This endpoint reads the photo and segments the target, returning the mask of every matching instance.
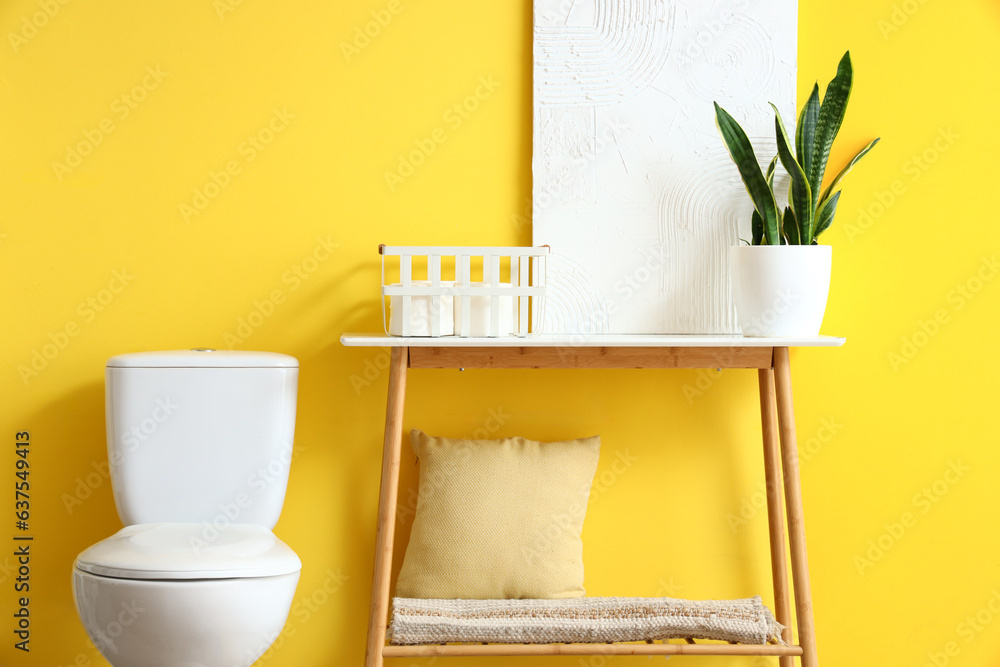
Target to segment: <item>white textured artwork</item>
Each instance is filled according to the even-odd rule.
[[[715,126],[713,100],[729,110],[747,131],[763,163],[776,153],[773,112],[767,102],[775,102],[787,124],[794,126],[798,0],[535,0],[534,67],[533,244],[551,246],[544,331],[555,333],[739,333],[729,277],[729,247],[748,237],[752,206]]]

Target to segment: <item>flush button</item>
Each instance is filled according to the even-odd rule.
[[[216,350],[217,349],[209,348],[193,348],[189,351],[200,352],[215,352]]]

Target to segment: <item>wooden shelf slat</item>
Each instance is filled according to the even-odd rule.
[[[725,644],[682,644],[662,643],[656,644],[630,643],[624,644],[477,644],[386,645],[383,650],[383,658],[410,657],[457,656],[536,656],[559,655],[578,656],[587,655],[698,655],[739,656],[802,656],[801,646]]]
[[[768,369],[772,367],[772,347],[640,347],[632,348],[610,347],[568,347],[409,347],[409,364],[411,368],[551,368],[672,368],[760,368]]]

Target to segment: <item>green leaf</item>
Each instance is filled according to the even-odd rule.
[[[783,230],[789,245],[800,245],[800,231],[794,213],[790,207],[786,207],[784,213],[783,226]]]
[[[791,184],[789,192],[789,202],[795,219],[799,225],[799,233],[794,236],[806,244],[813,236],[813,199],[809,182],[801,166],[792,154],[786,130],[777,107],[772,104],[775,114],[775,123],[779,156],[784,167],[791,177]],[[799,245],[799,240],[793,244]],[[787,224],[787,212],[785,218]]]
[[[835,215],[836,209],[842,191],[838,191],[832,196],[825,200],[821,205],[817,213],[817,222],[815,236],[818,236],[829,227],[832,222]],[[814,237],[813,243],[816,242]]]
[[[818,84],[814,84],[813,90],[802,110],[798,120],[796,131],[796,143],[797,159],[808,177],[811,172],[814,155],[813,151],[816,129],[820,111],[819,90]],[[821,184],[810,182],[811,189],[815,190],[819,188]]]
[[[813,208],[818,207],[818,199],[832,145],[843,122],[853,83],[853,72],[849,50],[840,61],[836,75],[827,88],[819,112],[813,144],[813,155],[808,179],[813,185]]]
[[[753,209],[752,218],[752,245],[760,245],[763,237],[763,220],[757,211]]]
[[[778,156],[775,156],[770,163],[765,176],[768,186],[773,192],[773,180],[774,178],[776,165],[778,160]]]
[[[768,244],[780,244],[780,238],[777,205],[772,191],[760,167],[746,134],[731,115],[715,103],[717,126],[731,156],[739,171],[746,189],[762,221],[765,238]]]
[[[778,161],[778,157],[776,155],[771,161],[766,172],[765,177],[768,187],[773,193],[774,189],[773,184],[776,165]],[[761,240],[763,233],[763,222],[758,214],[757,216],[754,210],[755,216],[752,220],[752,229],[754,229],[753,225],[760,224],[760,236],[757,236],[756,231],[754,232],[755,236],[755,245],[760,245]]]
[[[849,173],[856,163],[874,147],[880,140],[880,138],[876,138],[854,156],[835,178],[823,193],[819,201],[820,205],[829,198],[831,193],[838,187],[842,179]]]

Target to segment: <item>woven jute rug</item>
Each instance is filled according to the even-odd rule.
[[[393,618],[389,629],[390,643],[407,645],[452,642],[529,643],[587,643],[628,642],[677,638],[708,639],[750,644],[784,643],[780,637],[782,627],[758,596],[746,599],[696,601],[668,598],[599,597],[550,600],[529,599],[517,600],[468,600],[393,598]]]

